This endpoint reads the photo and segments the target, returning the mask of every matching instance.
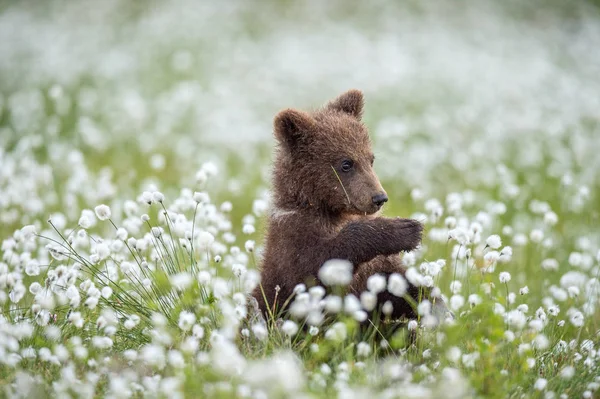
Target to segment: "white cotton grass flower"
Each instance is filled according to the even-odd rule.
[[[103,204],[96,206],[94,210],[96,217],[101,221],[105,221],[111,218],[111,211],[110,207],[104,204]]]
[[[204,250],[209,248],[214,242],[214,237],[210,232],[206,231],[202,231],[198,234],[197,239],[197,243],[199,248]]]
[[[179,318],[178,325],[180,329],[184,331],[188,331],[192,329],[193,326],[196,321],[196,317],[195,314],[187,311],[182,311],[179,316]]]
[[[450,240],[454,240],[460,245],[465,246],[463,245],[468,245],[470,242],[469,236],[467,231],[461,228],[457,228],[450,230],[448,233],[448,239]]]
[[[327,340],[341,342],[339,341],[344,341],[347,337],[347,330],[346,325],[342,322],[337,322],[332,325],[329,328],[325,333],[325,337]]]
[[[542,230],[538,229],[535,229],[530,232],[530,240],[534,243],[538,244],[541,243],[544,238],[544,234]]]
[[[352,280],[352,274],[353,266],[351,262],[341,259],[332,259],[325,262],[321,267],[318,273],[318,276],[321,282],[327,286],[347,286]]]
[[[163,202],[165,198],[164,194],[158,191],[154,191],[153,193],[152,191],[152,201],[156,203],[163,203]]]
[[[289,320],[286,320],[282,325],[281,329],[285,335],[289,337],[293,336],[297,333],[299,329],[297,324],[293,321]]]
[[[268,337],[268,331],[265,325],[260,323],[255,323],[257,324],[252,325],[251,329],[254,335],[259,341],[263,341],[267,339]]]
[[[343,305],[343,301],[342,298],[336,295],[330,295],[325,298],[325,300],[324,307],[327,312],[333,314],[339,313],[342,309]]]
[[[484,256],[484,262],[486,266],[493,266],[498,261],[500,257],[500,253],[497,251],[488,251]]]
[[[496,249],[501,248],[499,247],[503,244],[499,235],[494,234],[494,235],[489,236],[486,240],[486,246],[491,248],[495,250]]]
[[[569,365],[570,366],[565,366],[560,372],[559,374],[562,379],[568,380],[572,378],[575,374],[575,369],[574,367]]]
[[[183,291],[189,287],[190,287],[193,281],[193,277],[190,273],[184,272],[173,274],[169,276],[169,282],[173,288],[179,291]]]
[[[392,273],[388,279],[388,283],[387,288],[390,293],[398,297],[403,297],[406,293],[408,288],[408,284],[405,278],[401,274],[397,273]]]
[[[460,349],[458,347],[454,346],[449,348],[446,352],[446,358],[451,362],[456,364],[460,361],[462,353]]]
[[[462,284],[460,281],[456,280],[455,280],[450,283],[450,291],[454,294],[459,294],[462,288]]]
[[[209,204],[210,202],[210,198],[208,194],[204,192],[194,192],[193,197],[193,199],[196,203],[201,204]]]
[[[113,292],[112,288],[108,286],[106,286],[102,288],[101,292],[101,296],[105,299],[109,299]]]
[[[559,266],[559,262],[555,259],[551,258],[547,258],[549,259],[544,259],[541,264],[542,269],[546,271],[554,271],[558,270]]]
[[[247,235],[251,235],[251,234],[255,233],[256,229],[255,229],[254,225],[250,224],[244,224],[243,229],[242,227],[242,232]]]
[[[374,294],[377,294],[384,291],[386,288],[386,279],[383,275],[379,274],[375,274],[370,276],[367,280],[367,289]]]
[[[507,263],[511,261],[513,255],[513,251],[511,246],[505,246],[500,252],[498,259],[499,264],[500,263]]]
[[[81,213],[80,220],[79,218],[78,224],[81,228],[85,229],[89,229],[94,227],[96,225],[97,221],[96,216],[94,212],[88,209],[84,209]]]
[[[552,211],[549,211],[544,214],[544,223],[548,225],[548,226],[552,226],[556,225],[559,219],[556,213]]]
[[[377,303],[377,295],[369,291],[365,291],[361,293],[360,300],[361,304],[364,310],[371,311],[376,307]]]
[[[582,312],[578,311],[573,311],[570,317],[570,321],[573,326],[578,327],[578,328],[583,326],[585,321],[585,318]]]
[[[37,233],[37,229],[35,225],[27,225],[23,227],[20,230],[23,235],[23,239],[25,240],[29,240],[34,237]],[[54,224],[56,225],[56,221]],[[57,228],[59,228],[58,225]]]
[[[501,283],[507,283],[511,280],[511,276],[509,272],[501,272],[499,276],[499,279]]]
[[[532,347],[538,350],[542,351],[548,348],[550,344],[550,342],[548,338],[543,334],[538,334],[534,339],[532,343]]]
[[[415,320],[410,320],[407,325],[408,330],[411,331],[415,331],[418,327],[418,322]]]
[[[359,342],[357,345],[357,357],[361,357],[364,358],[368,357],[371,353],[372,352],[371,347],[368,343],[364,342]]]
[[[543,378],[538,378],[534,384],[534,388],[539,391],[544,391],[547,385],[547,380]]]

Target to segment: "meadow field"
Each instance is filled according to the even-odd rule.
[[[126,1],[0,1],[0,397],[133,398],[365,398],[594,398],[600,395],[600,8],[592,1],[371,1]],[[274,115],[283,108],[313,109],[353,87],[365,92],[364,122],[370,129],[377,158],[374,166],[390,198],[383,214],[416,218],[426,224],[421,248],[403,256],[412,277],[420,285],[436,287],[456,317],[436,327],[427,301],[418,307],[419,318],[391,335],[383,324],[359,329],[374,295],[388,283],[374,280],[366,294],[358,298],[338,290],[298,287],[290,318],[264,320],[255,313],[247,295],[257,286],[266,218],[268,214]]]

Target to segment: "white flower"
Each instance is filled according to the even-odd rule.
[[[383,304],[382,309],[383,314],[387,316],[391,315],[393,311],[393,306],[392,302],[388,300]]]
[[[529,293],[529,289],[528,286],[526,286],[522,287],[519,291],[520,295],[525,295]]]
[[[253,240],[247,240],[245,243],[245,248],[247,252],[254,252],[255,245],[255,241]]]
[[[95,309],[98,303],[98,298],[96,297],[88,297],[84,303],[84,305],[90,309]]]
[[[245,234],[249,235],[254,233],[255,231],[255,227],[251,224],[244,224],[243,229],[242,227],[242,232]]]
[[[360,299],[363,309],[370,311],[374,309],[377,304],[377,295],[369,291],[365,291],[361,293]]]
[[[506,272],[501,272],[499,276],[499,279],[501,283],[507,283],[511,280],[511,276],[510,273]]]
[[[457,241],[459,245],[465,245],[469,244],[469,239],[468,232],[465,230],[461,228],[457,228],[450,230],[448,233],[448,239]]]
[[[255,336],[258,340],[263,341],[268,337],[268,332],[266,328],[263,324],[257,323],[252,326],[251,329]]]
[[[102,221],[108,220],[111,216],[111,212],[110,208],[106,205],[102,204],[95,207],[95,213],[98,219]]]
[[[194,324],[196,320],[196,316],[192,313],[187,311],[182,311],[179,316],[179,318],[178,325],[181,330],[185,331],[189,331],[192,327]]]
[[[552,211],[549,211],[544,214],[544,223],[545,223],[550,226],[554,226],[558,221],[558,217],[556,213]]]
[[[84,229],[88,229],[94,227],[96,224],[96,218],[94,214],[95,213],[88,209],[84,209],[86,210],[82,210],[80,219],[79,220],[78,225]]]
[[[459,294],[462,288],[462,284],[460,281],[456,280],[455,280],[451,282],[450,287],[450,291],[454,294]]]
[[[193,196],[193,200],[199,204],[206,204],[210,203],[210,198],[208,194],[204,192],[194,192]]]
[[[213,244],[214,240],[214,236],[210,233],[206,231],[203,231],[198,234],[197,242],[198,240],[198,245],[200,249],[206,249],[210,247]]]
[[[163,194],[162,193],[158,191],[154,191],[152,194],[152,200],[155,202],[161,203],[163,202],[165,198]]]
[[[386,286],[386,280],[384,276],[380,274],[374,274],[369,277],[367,281],[367,289],[371,292],[375,294],[377,294],[385,290]]]
[[[354,314],[359,311],[361,310],[361,304],[358,298],[352,294],[349,294],[344,297],[344,311],[348,314]]]
[[[451,362],[456,363],[460,360],[462,352],[461,351],[458,347],[454,346],[450,348],[449,348],[446,353],[446,358]]]
[[[543,378],[538,378],[534,384],[534,388],[539,391],[541,391],[545,389],[547,385],[547,380]]]
[[[33,225],[28,225],[21,228],[21,232],[23,233],[23,238],[24,240],[28,240],[32,238],[36,233],[36,227]]]
[[[570,318],[570,322],[576,327],[582,327],[584,323],[584,316],[580,311],[576,311],[574,312],[573,312]]]
[[[465,301],[463,296],[458,294],[451,296],[449,303],[450,307],[453,311],[457,311],[464,306]]]
[[[498,261],[500,257],[500,253],[497,251],[488,251],[484,256],[484,261],[486,266],[489,266],[494,264]]]
[[[541,266],[544,270],[549,271],[554,271],[558,270],[559,266],[559,264],[557,260],[552,258],[547,258],[549,259],[544,259],[541,264]]]
[[[203,338],[205,333],[204,328],[198,324],[195,324],[192,329],[192,333],[195,338],[199,340]]]
[[[210,284],[212,277],[210,273],[208,271],[204,270],[202,271],[200,271],[197,276],[197,279],[200,285],[206,285]]]
[[[169,276],[169,281],[172,287],[179,291],[182,291],[186,289],[191,285],[193,281],[193,276],[189,273],[185,272],[181,272]]]
[[[407,287],[408,289],[408,284],[405,279],[401,274],[397,273],[393,273],[389,276],[388,283],[388,291],[392,294],[398,297],[403,297],[406,293]]]
[[[513,327],[519,330],[523,329],[526,324],[527,320],[526,316],[520,311],[515,309],[508,312],[505,317],[507,322],[510,327]]]
[[[418,324],[416,320],[410,320],[407,325],[407,327],[409,331],[413,331],[417,329],[418,328]]]
[[[347,337],[347,331],[346,326],[344,323],[340,322],[336,322],[327,330],[325,334],[325,338],[332,341],[342,341],[346,339]]]
[[[471,307],[478,305],[482,303],[482,299],[479,295],[475,294],[471,294],[468,298],[468,301]]]
[[[455,228],[457,223],[457,219],[456,218],[452,216],[447,216],[449,217],[446,217],[444,222],[445,226],[449,229],[453,229]]]
[[[548,338],[544,335],[542,334],[538,334],[534,339],[532,345],[535,349],[540,350],[544,350],[548,348],[550,343]]]
[[[40,270],[39,263],[35,260],[31,260],[33,261],[28,262],[25,268],[25,273],[29,276],[36,276],[40,274]]]
[[[535,243],[539,243],[543,240],[544,236],[544,232],[538,229],[535,229],[530,232],[530,237],[531,241]]]
[[[153,197],[151,192],[147,191],[144,191],[141,196],[142,201],[148,204],[149,205],[151,205],[153,201]]]
[[[343,304],[342,298],[338,296],[334,295],[330,295],[325,298],[325,310],[329,313],[338,313],[341,311]]]
[[[294,322],[290,320],[286,320],[283,324],[281,328],[284,333],[288,336],[292,336],[296,334],[298,331],[298,325]]]
[[[575,368],[572,366],[565,366],[560,372],[560,377],[564,379],[571,379],[575,374]]]
[[[371,347],[368,343],[364,342],[361,342],[357,344],[357,357],[366,357],[370,355],[371,351]]]
[[[218,167],[213,162],[209,161],[206,162],[201,165],[201,170],[205,171],[207,176],[209,177],[213,177],[217,175],[218,173]]]
[[[505,246],[501,251],[498,260],[498,262],[503,263],[508,263],[512,258],[513,252],[512,247],[508,246]]]
[[[493,249],[498,249],[503,244],[499,235],[492,235],[487,238],[486,243],[487,246]]]
[[[124,241],[127,239],[128,235],[128,233],[126,229],[122,228],[118,228],[117,233],[116,231],[116,236],[119,240]]]
[[[102,288],[101,293],[102,297],[106,299],[109,299],[113,292],[112,288],[108,287],[110,286],[106,286]]]
[[[353,266],[351,262],[341,259],[332,259],[327,261],[326,261],[320,269],[318,273],[319,278],[322,283],[328,286],[347,286],[352,280],[352,272]]]

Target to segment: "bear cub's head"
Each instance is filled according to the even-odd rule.
[[[274,133],[279,144],[274,172],[274,183],[275,205],[283,208],[312,207],[323,213],[340,216],[361,215],[369,215],[378,212],[388,198],[373,168],[374,157],[368,132],[361,120],[364,100],[362,93],[357,90],[349,90],[320,109],[310,113],[292,109],[283,110],[274,119]]]

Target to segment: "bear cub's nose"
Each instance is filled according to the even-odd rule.
[[[388,201],[388,198],[386,194],[385,193],[383,194],[378,194],[373,196],[372,199],[373,202],[376,206],[381,207],[384,203]]]

